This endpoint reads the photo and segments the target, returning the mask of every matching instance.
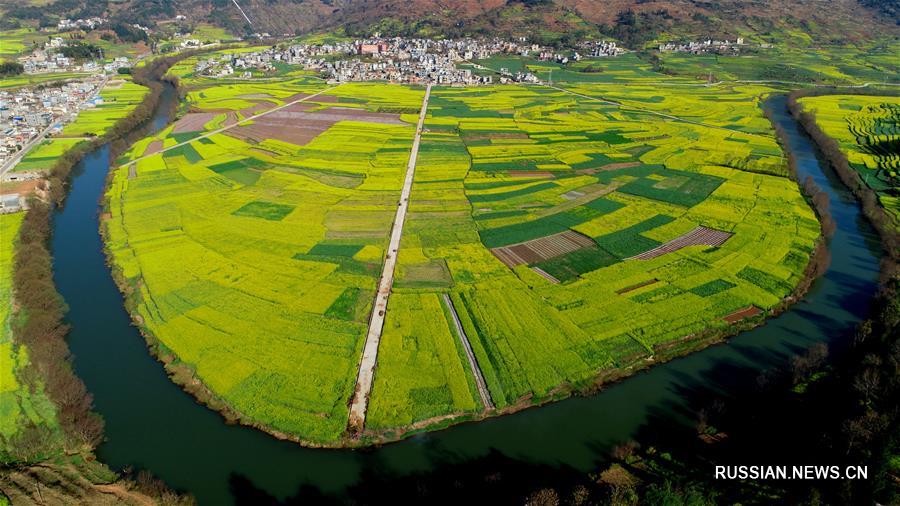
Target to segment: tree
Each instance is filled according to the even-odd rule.
[[[6,77],[18,75],[24,73],[24,67],[20,63],[11,61],[4,61],[0,63],[0,76]]]

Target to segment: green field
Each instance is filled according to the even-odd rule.
[[[20,375],[29,363],[28,350],[25,346],[14,343],[12,333],[12,277],[14,244],[25,213],[0,214],[0,237],[3,241],[0,245],[0,464],[16,460],[15,456],[10,454],[10,441],[24,436],[24,430],[29,427],[40,429],[41,438],[48,440],[61,438],[60,429],[56,419],[56,408],[43,392],[43,387],[38,381],[28,385],[20,379]]]
[[[896,227],[900,228],[900,147],[900,97],[856,95],[826,95],[799,99],[804,110],[814,114],[817,123],[826,134],[838,141],[852,168],[858,172],[865,183],[877,193],[880,203],[893,218]]]
[[[31,28],[21,28],[17,29],[0,31],[0,59],[11,59],[29,50],[36,42],[42,42],[46,40],[46,34],[37,31]]]
[[[31,171],[48,170],[55,164],[58,157],[74,146],[84,141],[82,138],[71,138],[55,137],[44,141],[31,150],[21,161],[14,166],[13,170],[18,172],[25,171]]]
[[[768,49],[752,49],[739,56],[729,56],[710,54],[695,55],[684,53],[661,53],[661,67],[665,72],[692,78],[707,78],[711,73],[715,80],[758,80],[781,81],[797,83],[858,84],[866,82],[897,82],[900,75],[900,59],[896,56],[900,50],[900,41],[896,39],[878,40],[855,46],[794,46],[782,43]]]
[[[559,81],[569,91],[522,85],[432,89],[366,423],[369,435],[392,437],[448,418],[475,415],[484,410],[443,294],[449,294],[497,408],[523,406],[587,384],[598,374],[657,354],[666,345],[707,329],[727,330],[726,317],[751,305],[764,310],[776,307],[798,282],[821,228],[786,170],[786,162],[758,103],[772,89],[756,83],[710,87],[661,75],[631,57],[607,68],[604,79]],[[141,159],[115,170],[108,198],[105,238],[121,284],[134,291],[136,319],[179,369],[189,372],[248,421],[316,444],[342,443],[363,343],[423,94],[422,88],[373,83],[332,86],[302,75],[229,82],[193,76],[191,59],[171,69],[188,87],[189,115],[152,137],[139,141],[119,160]],[[725,237],[717,246],[697,244],[643,260],[633,258],[696,230],[711,230]],[[205,138],[202,134],[321,91],[302,103]],[[502,260],[505,251],[520,251],[523,244],[534,249],[520,263]],[[576,245],[557,252],[562,237],[575,238]],[[656,86],[657,79],[690,86]]]

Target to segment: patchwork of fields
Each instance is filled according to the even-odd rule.
[[[746,85],[701,90],[583,83],[571,88],[581,96],[545,87],[512,85],[469,89],[433,88],[428,110],[366,420],[368,435],[390,437],[447,417],[477,416],[484,411],[473,374],[443,294],[449,294],[496,408],[512,408],[545,399],[566,388],[586,385],[599,373],[653,355],[669,343],[777,305],[796,286],[819,234],[818,222],[793,181],[787,180],[782,154],[757,104],[764,87]],[[314,444],[342,444],[360,355],[384,256],[397,204],[424,89],[372,83],[331,86],[301,74],[274,81],[215,82],[191,76],[189,64],[174,69],[190,87],[188,112],[172,126],[134,145],[121,161],[141,159],[116,169],[108,194],[106,242],[121,282],[132,290],[136,319],[181,371],[188,371],[249,421]],[[673,121],[638,109],[679,116],[696,123]],[[607,97],[634,107],[619,107],[586,97]]]
[[[895,226],[900,227],[900,97],[856,95],[826,95],[799,99],[805,110],[814,114],[817,123],[826,134],[838,141],[852,168],[858,171],[864,182],[878,194],[878,199],[886,211],[894,218]]]

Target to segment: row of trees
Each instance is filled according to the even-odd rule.
[[[28,347],[30,363],[20,374],[20,379],[33,390],[42,386],[56,406],[67,450],[76,450],[95,447],[103,438],[103,421],[92,409],[92,397],[81,380],[73,371],[69,349],[65,339],[68,331],[63,319],[67,309],[53,282],[52,260],[48,245],[51,232],[51,216],[54,205],[62,205],[65,199],[72,169],[89,152],[105,142],[110,142],[113,153],[122,151],[138,136],[142,135],[160,100],[163,75],[178,60],[191,56],[193,52],[158,59],[134,70],[134,81],[150,89],[145,98],[129,115],[118,122],[104,136],[76,146],[59,157],[40,188],[48,192],[49,199],[32,198],[21,228],[15,253],[13,280],[14,295],[17,305],[13,331],[16,342]],[[31,462],[46,457],[52,450],[53,441],[42,427],[25,427],[10,443],[12,456],[23,462]]]
[[[856,88],[852,89],[815,88],[795,91],[788,95],[787,108],[810,136],[843,182],[860,202],[863,212],[879,232],[886,250],[896,260],[900,260],[900,237],[891,218],[880,204],[877,193],[864,183],[859,174],[850,164],[837,141],[828,135],[818,126],[815,115],[804,110],[802,104],[798,101],[801,97],[840,94],[849,94],[895,96],[900,95],[897,91],[880,91]]]

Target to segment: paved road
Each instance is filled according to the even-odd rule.
[[[359,433],[364,429],[368,401],[373,382],[379,345],[389,298],[392,288],[395,266],[402,235],[405,218],[408,208],[409,198],[414,177],[417,155],[431,91],[431,85],[427,86],[423,101],[398,207],[393,224],[390,240],[369,323],[369,327],[363,352],[360,362],[356,387],[350,408],[348,427],[351,432]]]
[[[455,327],[464,347],[471,369],[475,378],[477,388],[483,405],[486,410],[491,410],[495,409],[489,391],[466,334],[462,326],[457,313],[451,299],[448,294],[443,294],[443,300],[451,313]]]

